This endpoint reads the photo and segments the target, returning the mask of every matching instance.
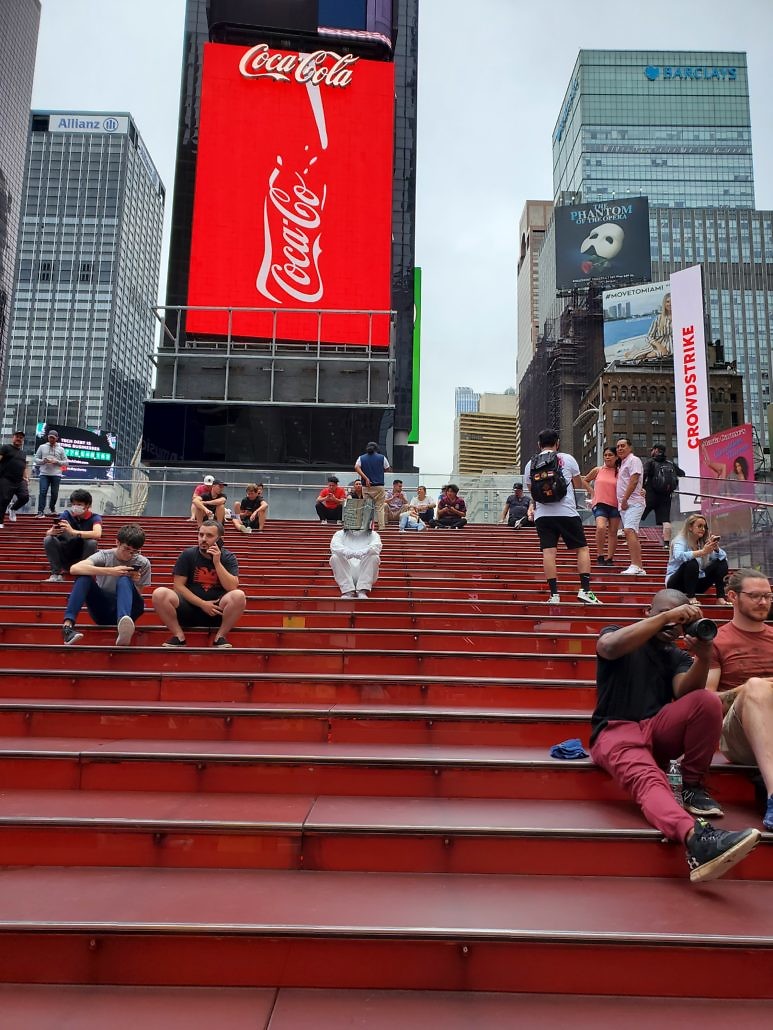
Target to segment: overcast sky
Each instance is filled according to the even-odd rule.
[[[454,387],[466,384],[479,391],[501,392],[515,382],[516,326],[515,284],[519,219],[525,200],[552,198],[551,134],[573,65],[580,48],[636,49],[743,50],[748,52],[757,207],[773,207],[773,131],[769,107],[773,89],[773,0],[650,0],[645,9],[559,0],[543,4],[521,0],[420,0],[417,232],[417,262],[423,269],[423,320],[421,442],[415,453],[423,472],[447,475],[452,465]],[[167,188],[167,241],[172,192],[182,47],[184,0],[43,0],[33,100],[35,107],[76,110],[130,110]]]

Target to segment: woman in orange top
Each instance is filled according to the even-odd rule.
[[[602,566],[614,566],[613,559],[617,544],[617,531],[620,525],[620,513],[617,506],[616,481],[619,464],[614,448],[606,447],[603,452],[603,464],[592,469],[586,476],[582,477],[587,489],[593,493],[592,509],[596,525],[597,563]]]

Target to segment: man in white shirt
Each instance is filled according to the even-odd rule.
[[[580,579],[580,589],[576,597],[584,603],[597,605],[602,603],[590,589],[590,555],[581,519],[577,509],[574,488],[582,488],[579,466],[570,454],[559,451],[559,435],[554,429],[541,431],[538,438],[540,452],[527,463],[523,478],[530,484],[531,498],[527,517],[535,522],[543,558],[543,565],[550,593],[548,604],[560,604],[558,589],[556,556],[558,539],[562,539],[567,548],[577,552],[577,568]]]
[[[620,462],[616,484],[618,502],[623,528],[629,549],[631,564],[620,574],[630,576],[643,576],[647,574],[642,566],[642,554],[638,531],[646,503],[643,487],[643,466],[641,461],[633,452],[631,441],[628,437],[621,437],[616,444],[617,457]]]
[[[344,505],[344,529],[337,531],[333,536],[330,543],[331,555],[329,563],[341,592],[341,597],[347,599],[367,599],[379,572],[382,542],[379,534],[371,529],[374,512],[374,506],[371,499],[348,499]],[[361,528],[346,528],[354,525]]]

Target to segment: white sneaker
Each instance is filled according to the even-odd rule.
[[[116,646],[129,646],[135,631],[135,624],[129,615],[123,617],[118,621],[117,628],[117,632]]]
[[[363,590],[359,590],[361,591],[357,591],[356,596],[359,599],[369,599],[369,593]]]
[[[238,530],[244,534],[251,534],[251,529],[242,522],[240,518],[235,519],[237,520],[233,520],[233,524]]]
[[[547,602],[549,604],[557,604],[561,603],[560,595],[556,593],[550,595]]]
[[[7,510],[7,515],[10,522],[17,522],[17,512],[10,507]]]
[[[45,580],[42,582],[59,583],[64,582],[64,577],[59,574],[52,574]]]
[[[646,576],[646,571],[642,568],[632,563],[629,567],[621,572],[621,575],[632,576]]]
[[[581,602],[592,605],[601,605],[602,603],[593,592],[589,590],[585,590],[581,588],[577,593],[577,597]]]
[[[357,597],[357,591],[347,591],[341,593],[341,599],[353,599]]]

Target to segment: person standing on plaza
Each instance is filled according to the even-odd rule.
[[[614,565],[614,556],[617,545],[617,531],[620,525],[620,514],[617,504],[617,486],[618,462],[615,448],[605,447],[603,453],[603,464],[592,469],[583,479],[587,489],[593,489],[592,511],[596,526],[597,564],[609,567]]]
[[[664,549],[668,550],[670,546],[672,529],[670,518],[672,497],[678,486],[678,477],[684,476],[683,470],[667,459],[665,446],[659,444],[652,446],[650,459],[643,465],[643,485],[646,503],[642,518],[645,519],[650,512],[654,512],[657,525],[662,526],[663,543]]]
[[[23,449],[25,437],[24,431],[18,430],[12,434],[11,442],[0,447],[0,529],[3,528],[6,511],[13,497],[17,496],[9,514],[10,521],[15,521],[15,512],[26,503],[29,498],[28,484],[29,478],[29,470],[27,464],[27,457]]]
[[[538,444],[541,450],[527,464],[523,477],[530,485],[531,501],[528,512],[529,519],[535,521],[550,596],[547,603],[560,604],[557,576],[557,543],[560,538],[569,550],[576,552],[580,587],[577,596],[582,603],[597,605],[602,603],[591,590],[590,555],[581,519],[578,513],[574,491],[583,487],[578,464],[572,455],[559,450],[559,435],[555,430],[547,429],[539,433]]]
[[[529,506],[529,499],[525,496],[522,483],[517,482],[513,484],[513,493],[507,497],[500,518],[500,524],[506,524],[511,528],[518,528],[527,515]]]
[[[620,462],[617,479],[617,498],[624,534],[629,547],[630,565],[620,574],[628,576],[645,576],[646,572],[642,566],[642,551],[638,533],[645,506],[645,497],[642,484],[643,480],[643,466],[641,460],[634,454],[631,441],[628,437],[621,437],[616,444],[616,455]]]
[[[380,453],[377,442],[370,441],[366,446],[366,452],[358,457],[354,467],[363,482],[363,495],[373,500],[379,529],[383,530],[386,524],[385,509],[385,473],[391,469],[387,457]]]
[[[50,490],[49,509],[49,515],[55,515],[62,476],[67,467],[67,459],[65,451],[59,442],[58,432],[50,429],[47,434],[47,442],[38,448],[33,459],[33,464],[39,471],[39,484],[37,518],[44,518],[46,498]]]

